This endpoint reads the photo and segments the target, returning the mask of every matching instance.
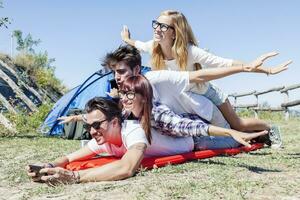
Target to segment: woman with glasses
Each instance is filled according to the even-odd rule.
[[[123,113],[127,113],[127,117],[131,113],[141,124],[146,134],[148,140],[151,145],[151,113],[153,105],[152,103],[153,99],[153,92],[152,87],[150,83],[147,78],[142,75],[135,75],[127,78],[123,83],[119,91],[119,95],[123,108]],[[194,136],[193,138],[194,146],[194,150],[216,149],[231,148],[237,147],[241,144],[248,146],[250,140],[259,136],[266,135],[268,131],[263,131],[255,133],[250,134],[228,129],[206,124],[208,131],[207,130],[208,135]],[[155,144],[160,143],[154,139]],[[220,137],[209,137],[211,136],[222,136]],[[176,115],[174,112],[172,116]],[[167,133],[163,134],[171,135]],[[154,124],[158,122],[153,122]]]
[[[201,66],[216,68],[223,67],[240,66],[244,68],[249,65],[239,61],[218,57],[198,47],[197,41],[189,24],[185,16],[181,12],[170,10],[163,11],[157,19],[152,21],[153,35],[153,40],[146,42],[136,41],[130,38],[130,33],[127,27],[124,25],[121,35],[123,41],[151,55],[151,67],[155,70],[180,70],[191,71],[201,69]],[[232,128],[241,131],[271,130],[271,126],[261,120],[252,118],[246,118],[248,119],[238,117],[228,99],[226,94],[214,85],[208,82],[200,84],[191,84],[187,91],[189,91],[206,96],[209,99],[218,107]],[[287,65],[291,63],[291,60],[277,67],[266,70],[266,68],[256,68],[257,72],[269,74],[276,74],[287,69]],[[274,52],[262,56],[252,62],[249,66],[256,65],[261,66],[263,61],[268,58],[278,54]]]

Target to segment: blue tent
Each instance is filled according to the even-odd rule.
[[[111,71],[99,70],[93,74],[85,81],[80,85],[74,88],[67,93],[56,102],[52,109],[47,116],[43,124],[41,125],[40,130],[43,134],[48,135],[61,135],[63,132],[63,125],[58,124],[59,121],[57,119],[58,117],[66,115],[70,109],[76,108],[80,109],[84,109],[86,103],[92,98],[98,96],[107,97],[106,91],[110,91],[110,82],[113,78],[113,75]]]
[[[40,130],[43,134],[52,136],[56,135],[60,136],[63,132],[63,125],[58,124],[59,122],[56,118],[66,115],[70,109],[78,108],[79,109],[84,109],[86,103],[91,99],[97,96],[111,98],[105,93],[110,91],[111,87],[111,82],[114,78],[112,72],[103,69],[98,71],[93,74],[85,81],[80,85],[74,88],[67,93],[56,102],[52,109],[47,116],[40,128]],[[142,75],[151,69],[147,67],[142,67]]]

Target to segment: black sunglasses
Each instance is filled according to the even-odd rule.
[[[127,99],[130,100],[134,100],[136,93],[133,91],[126,91],[120,90],[119,93],[119,97],[122,99],[126,96]]]
[[[170,28],[174,30],[175,30],[174,27],[171,26],[164,23],[159,23],[158,21],[154,20],[152,20],[152,25],[153,29],[157,29],[155,28],[160,27],[160,30],[163,32],[165,32]]]
[[[103,119],[105,120],[93,122],[92,124],[85,123],[83,124],[83,128],[87,129],[85,130],[89,132],[90,132],[90,131],[92,127],[96,130],[100,129],[101,124],[106,121],[107,121],[107,119]]]

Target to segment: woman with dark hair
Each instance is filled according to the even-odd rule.
[[[134,76],[128,77],[122,85],[120,89],[119,94],[124,111],[128,111],[132,113],[140,122],[146,134],[149,143],[151,143],[151,113],[152,107],[153,91],[151,85],[147,79],[143,75]]]
[[[127,114],[130,113],[139,120],[146,134],[149,144],[151,141],[151,116],[150,116],[152,108],[153,92],[150,82],[142,75],[135,75],[127,78],[123,83],[120,89],[119,94],[123,108],[123,109]],[[237,147],[241,144],[249,146],[249,141],[254,138],[259,136],[267,134],[267,131],[263,131],[256,133],[245,133],[237,131],[232,129],[228,129],[206,124],[208,127],[208,135],[196,136],[193,137],[194,145],[194,150],[214,149],[231,148]],[[221,136],[219,137],[213,137],[215,136]]]

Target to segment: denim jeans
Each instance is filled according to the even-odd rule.
[[[201,136],[197,137],[195,136],[193,137],[194,143],[194,150],[199,150],[218,149],[231,148],[235,148],[240,146],[241,144],[235,141],[232,137],[220,136]]]

